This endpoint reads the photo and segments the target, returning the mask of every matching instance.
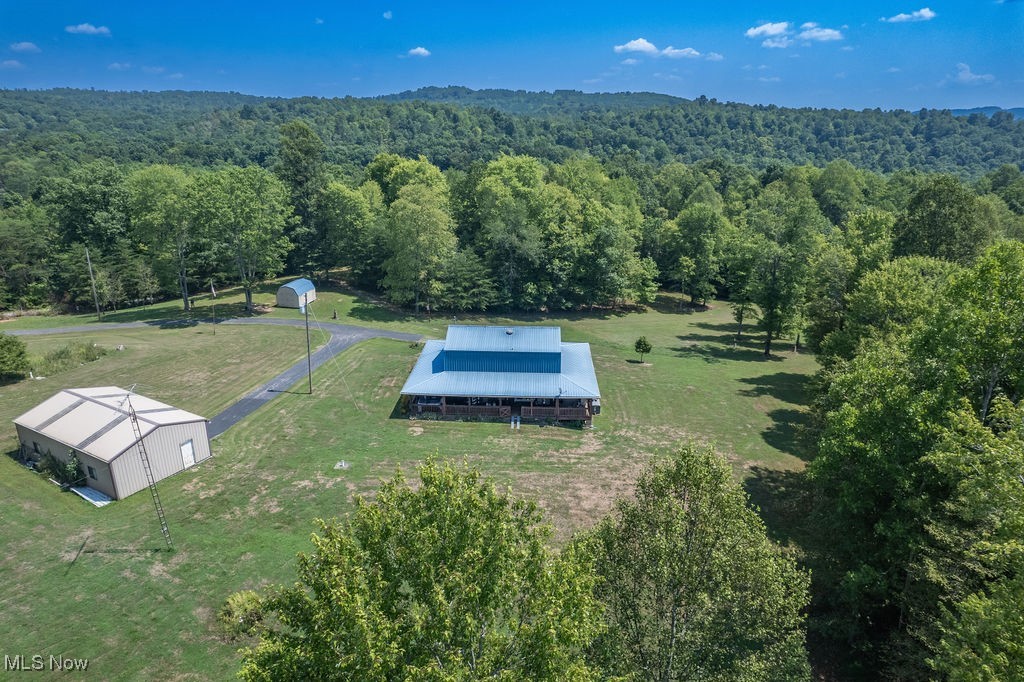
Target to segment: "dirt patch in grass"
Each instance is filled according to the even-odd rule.
[[[417,436],[422,435],[424,431],[423,427],[417,426],[410,426],[408,429],[409,434],[413,436]]]
[[[322,489],[331,489],[344,480],[340,478],[327,476],[319,472],[314,479],[299,480],[292,483],[292,486],[301,490],[306,490],[315,488]]]
[[[198,493],[198,497],[201,499],[206,499],[215,495],[223,491],[224,487],[223,485],[218,483],[210,488],[203,490]]]
[[[586,464],[581,463],[572,473],[510,473],[517,494],[535,499],[555,528],[555,544],[563,544],[577,531],[587,528],[610,511],[617,499],[630,495],[639,472],[647,460],[643,458],[631,458],[626,461],[616,458],[607,457],[596,459]]]
[[[150,568],[149,573],[150,577],[163,581],[169,581],[175,584],[180,584],[182,580],[171,574],[169,569],[173,568],[172,561],[166,564],[157,560]]]

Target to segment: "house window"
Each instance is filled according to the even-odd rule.
[[[87,465],[87,469],[89,477],[93,479],[97,479],[96,473],[93,467]]]

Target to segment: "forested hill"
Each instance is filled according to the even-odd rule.
[[[1015,119],[1019,120],[1024,119],[1024,107],[1018,107],[1006,109],[996,106],[987,106],[968,109],[953,109],[952,112],[955,116],[968,116],[976,114],[981,114],[990,117],[1000,112],[1007,112],[1012,115]]]
[[[459,86],[427,87],[379,97],[382,101],[421,101],[489,108],[512,114],[567,116],[577,115],[584,112],[633,111],[685,104],[688,100],[668,95],[648,92],[588,93],[572,90],[557,90],[553,92],[532,92],[520,90],[494,89],[475,90]]]
[[[65,89],[44,91],[0,90],[0,180],[10,184],[23,171],[35,175],[101,157],[127,162],[209,165],[225,162],[268,165],[276,152],[280,125],[295,118],[306,119],[327,144],[326,160],[357,171],[383,149],[409,158],[421,155],[441,167],[462,167],[506,153],[526,154],[557,162],[583,151],[605,161],[617,157],[659,165],[677,160],[688,163],[712,157],[758,169],[774,163],[824,165],[841,157],[862,168],[883,173],[908,168],[972,178],[1005,164],[1024,164],[1024,124],[1007,112],[956,118],[950,111],[892,112],[786,108],[676,99],[649,93],[598,95],[568,92],[534,93],[443,88],[404,93],[391,99],[264,98],[231,93],[195,92],[109,92]]]

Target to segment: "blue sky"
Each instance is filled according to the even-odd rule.
[[[464,3],[460,2],[238,2],[174,0],[159,3],[0,0],[0,88],[75,87],[120,90],[229,90],[268,96],[373,96],[431,85],[536,90],[573,89],[591,92],[651,91],[692,98],[703,94],[721,100],[789,106],[917,109],[923,107],[1024,106],[1024,0],[869,0],[857,3],[795,2],[533,2]]]

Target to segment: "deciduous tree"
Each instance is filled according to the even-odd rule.
[[[199,176],[193,184],[192,208],[194,220],[203,225],[216,250],[233,266],[245,293],[247,311],[253,312],[252,288],[262,279],[276,275],[284,267],[284,257],[292,246],[284,235],[285,226],[292,217],[286,189],[279,179],[267,171],[254,166],[243,168],[230,166],[223,169]]]
[[[600,611],[592,595],[594,580],[572,549],[558,556],[546,547],[549,533],[534,505],[510,498],[474,471],[430,460],[420,468],[418,486],[412,487],[400,473],[382,485],[372,502],[363,499],[346,522],[323,522],[313,540],[314,552],[300,555],[297,584],[271,592],[264,602],[260,644],[244,654],[242,679],[365,680],[462,680],[479,679],[586,680],[597,676],[584,659],[585,648],[601,628]]]
[[[596,592],[605,607],[609,628],[595,646],[595,654],[611,673],[642,680],[809,680],[802,610],[807,603],[808,577],[768,541],[763,524],[732,477],[730,466],[711,449],[690,444],[679,449],[670,460],[650,466],[639,476],[634,499],[621,499],[610,517],[602,521],[582,542],[593,549],[598,580]]]
[[[0,380],[6,380],[23,377],[29,372],[29,365],[25,343],[15,336],[0,332]]]

